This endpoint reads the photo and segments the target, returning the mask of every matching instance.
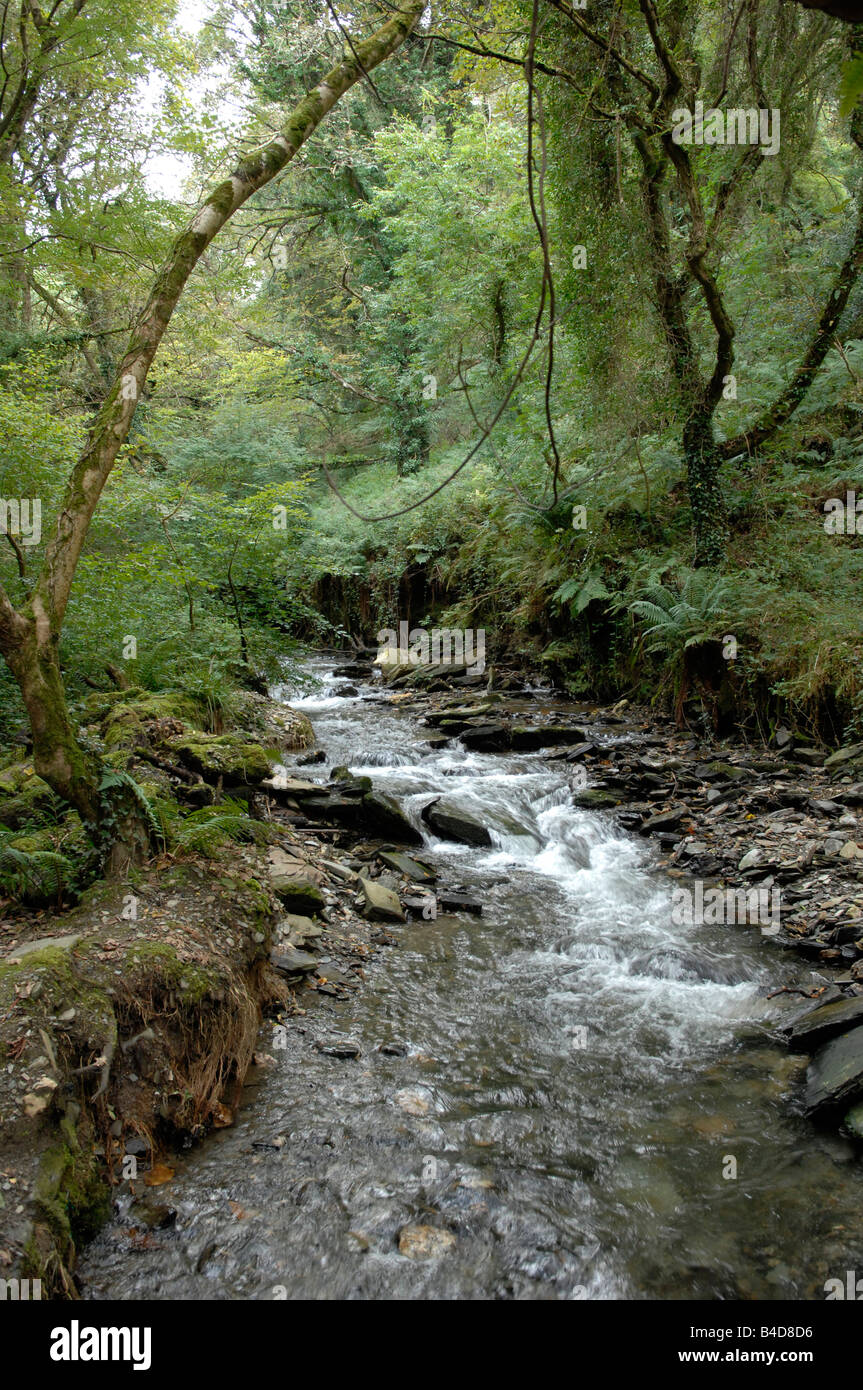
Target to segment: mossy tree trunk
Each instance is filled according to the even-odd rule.
[[[156,277],[114,379],[68,481],[52,539],[48,542],[42,566],[27,602],[18,611],[0,586],[0,650],[18,683],[32,727],[36,769],[55,791],[76,807],[115,868],[141,849],[142,819],[122,796],[101,794],[102,768],[81,746],[70,721],[59,663],[60,637],[75,571],[100,496],[126,439],[153,360],[187,282],[203,252],[238,209],[281,172],[337,102],[362,77],[397,51],[421,17],[425,0],[407,0],[373,36],[346,47],[345,56],[295,108],[282,132],[260,151],[247,158],[208,197],[176,241]]]

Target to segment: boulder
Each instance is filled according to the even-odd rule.
[[[857,996],[818,1006],[808,1012],[785,1029],[789,1046],[794,1051],[812,1052],[833,1037],[863,1023],[863,996]]]
[[[817,1051],[808,1069],[804,1106],[807,1114],[847,1107],[863,1097],[863,1028],[855,1028],[828,1042]]]
[[[428,882],[433,882],[437,876],[434,870],[428,866],[400,851],[381,851],[378,857],[387,867],[415,882],[423,883]]]
[[[269,753],[259,744],[248,741],[239,734],[219,735],[196,734],[167,740],[167,745],[176,759],[201,775],[206,782],[217,783],[220,777],[226,785],[257,786],[270,778],[277,759],[275,753]]]
[[[504,751],[510,747],[510,730],[502,724],[486,723],[471,726],[463,730],[460,735],[461,742],[466,748],[478,751]]]
[[[423,843],[423,836],[411,823],[393,798],[378,792],[370,792],[363,796],[359,803],[361,810],[359,823],[364,832],[388,838],[400,843],[419,845]]]
[[[32,765],[22,763],[6,768],[0,775],[0,824],[11,830],[18,830],[24,825],[58,819],[58,813],[67,808],[47,784],[35,772]]]
[[[316,969],[318,964],[318,958],[289,944],[277,950],[272,951],[270,955],[270,962],[279,973],[289,976],[310,973]]]
[[[823,763],[824,769],[830,769],[848,764],[863,763],[863,743],[858,743],[837,750],[826,758]]]
[[[486,847],[492,847],[493,843],[489,830],[478,818],[443,799],[439,799],[423,809],[422,818],[440,837],[461,843]]]
[[[392,920],[405,921],[405,916],[398,898],[394,892],[377,881],[363,878],[359,882],[364,901],[362,911],[364,916],[373,920]]]

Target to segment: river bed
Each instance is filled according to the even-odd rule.
[[[862,1266],[863,1167],[852,1142],[815,1128],[794,1110],[803,1059],[788,1054],[772,1031],[800,1003],[767,996],[787,982],[812,987],[825,981],[750,927],[673,925],[670,879],[656,867],[650,843],[619,829],[613,816],[574,809],[565,770],[538,755],[471,754],[458,745],[430,751],[427,730],[369,686],[344,699],[324,660],[315,662],[324,689],[290,702],[310,716],[328,763],[302,771],[325,781],[332,766],[346,764],[398,799],[419,827],[421,806],[442,792],[486,822],[494,848],[468,848],[427,835],[424,851],[449,886],[461,885],[484,901],[483,916],[450,915],[393,929],[400,945],[378,953],[358,994],[345,1003],[304,993],[305,1016],[289,1022],[287,1046],[230,1127],[178,1158],[176,1178],[157,1197],[177,1211],[175,1225],[130,1244],[128,1199],[121,1199],[117,1218],[82,1255],[79,1270],[84,1298],[157,1299],[824,1299],[823,1281]],[[359,1059],[335,1058],[315,1050],[316,1041],[342,1035],[360,1044]],[[418,1237],[417,1259],[399,1251],[399,1233],[414,1226],[433,1234]],[[266,1025],[260,1047],[271,1051],[272,1027]]]

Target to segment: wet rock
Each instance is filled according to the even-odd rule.
[[[334,687],[330,693],[334,697],[355,697],[359,695],[359,690],[353,685],[348,684],[343,686]]]
[[[583,791],[578,791],[573,794],[572,804],[577,807],[588,810],[607,810],[612,809],[619,805],[624,798],[621,793],[595,788],[591,788]]]
[[[416,845],[423,844],[423,836],[411,823],[393,798],[378,792],[371,792],[363,797],[361,802],[362,818],[362,827],[364,832],[384,836],[397,842]]]
[[[407,1056],[408,1048],[406,1044],[398,1041],[389,1041],[381,1044],[378,1050],[381,1054],[388,1056],[401,1057]]]
[[[565,760],[570,763],[580,761],[588,755],[596,750],[596,745],[591,742],[588,741],[577,744],[568,750],[565,756]]]
[[[301,757],[296,759],[296,766],[303,766],[324,763],[326,760],[326,752],[322,749],[318,749]]]
[[[440,837],[467,844],[489,847],[493,844],[488,828],[478,817],[456,807],[442,798],[425,807],[422,813],[422,818]]]
[[[858,1103],[846,1113],[844,1121],[845,1128],[857,1139],[863,1139],[863,1103]]]
[[[745,967],[739,962],[712,957],[708,955],[675,947],[659,947],[637,954],[631,961],[630,968],[633,974],[677,981],[710,982],[729,985],[741,983],[747,979]]]
[[[397,895],[390,889],[375,881],[363,878],[359,882],[364,901],[362,910],[365,917],[375,920],[392,920],[405,921],[405,916]]]
[[[833,1037],[863,1023],[863,995],[818,1006],[785,1029],[790,1049],[796,1051],[813,1051]]]
[[[321,1054],[340,1059],[356,1059],[362,1056],[360,1044],[351,1039],[337,1039],[324,1042],[320,1041],[316,1042],[315,1047]]]
[[[807,1073],[807,1082],[804,1104],[807,1114],[836,1109],[856,1101],[863,1095],[863,1028],[858,1027],[828,1042],[815,1054]]]
[[[445,912],[463,912],[478,916],[482,914],[483,906],[481,901],[467,894],[442,890],[438,890],[438,903]]]
[[[477,751],[504,751],[510,747],[510,732],[506,726],[499,724],[482,724],[476,726],[472,725],[461,732],[460,737],[462,744],[467,748]]]
[[[396,872],[416,882],[433,882],[437,876],[434,870],[428,866],[400,851],[380,851],[378,857],[381,861]]]
[[[398,1243],[399,1253],[410,1259],[419,1260],[438,1258],[457,1245],[456,1237],[450,1232],[426,1225],[404,1226],[399,1232]]]
[[[371,680],[373,673],[373,667],[371,663],[358,663],[348,663],[335,668],[332,673],[334,677],[345,677],[355,679],[362,679]]]
[[[166,1229],[175,1224],[177,1216],[176,1209],[165,1204],[147,1200],[146,1198],[139,1198],[132,1205],[130,1209],[130,1216],[137,1226],[143,1226],[149,1230],[159,1230]]]
[[[432,1107],[432,1098],[429,1092],[422,1089],[405,1088],[395,1093],[395,1101],[405,1113],[418,1117],[427,1115]]]
[[[289,944],[271,952],[270,961],[274,968],[281,973],[288,976],[299,974],[311,973],[318,967],[318,958]]]

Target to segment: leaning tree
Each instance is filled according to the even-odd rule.
[[[426,0],[402,0],[387,22],[364,41],[347,35],[343,59],[296,105],[280,134],[259,151],[246,158],[208,196],[173,245],[135,322],[125,354],[68,479],[53,534],[46,546],[43,562],[27,597],[17,609],[0,586],[0,650],[17,681],[31,724],[35,770],[57,793],[76,808],[109,866],[118,872],[143,845],[141,812],[131,789],[106,776],[97,756],[81,744],[69,715],[59,659],[60,638],[75,572],[98,502],[129,431],[144,384],[177,304],[200,257],[229,220],[252,196],[278,176],[344,94],[399,49],[422,16]]]

